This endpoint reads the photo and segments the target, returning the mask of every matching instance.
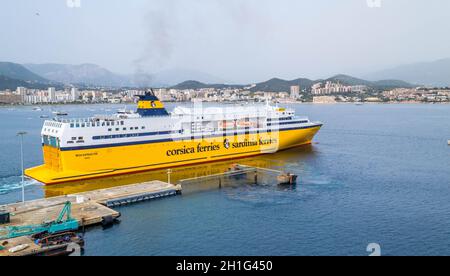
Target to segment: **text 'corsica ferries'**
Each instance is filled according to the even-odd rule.
[[[164,106],[152,92],[139,96],[137,112],[122,111],[110,116],[96,116],[92,118],[67,120],[57,119],[45,121],[42,131],[42,137],[44,164],[26,170],[26,175],[46,184],[51,184],[172,167],[272,153],[289,148],[311,143],[312,139],[321,127],[321,123],[308,121],[309,119],[296,117],[293,110],[266,105],[251,105],[197,108],[176,107],[172,113],[168,113]]]

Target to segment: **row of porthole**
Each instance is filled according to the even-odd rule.
[[[47,132],[47,131],[53,133],[58,133],[58,130],[47,128],[49,129],[45,128],[44,127],[44,131]]]
[[[103,122],[88,122],[72,123],[70,124],[70,128],[75,128],[96,127],[113,126],[117,125],[117,126],[121,125],[122,126],[124,125],[124,121],[115,121],[108,122],[110,121],[105,121]]]
[[[137,130],[140,128],[138,127],[130,127],[129,130]],[[120,131],[120,128],[115,128],[115,131]],[[125,127],[121,130],[126,131],[127,131],[127,128]],[[113,129],[111,128],[109,128],[108,131],[113,131]],[[145,128],[145,126],[142,126],[141,129],[144,130]]]
[[[61,123],[51,122],[47,122],[46,121],[45,126],[54,127],[62,127],[62,124]]]

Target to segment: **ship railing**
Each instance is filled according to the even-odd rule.
[[[174,112],[170,113],[174,116],[185,117],[191,116],[194,117],[201,116],[213,119],[219,118],[228,118],[230,119],[238,117],[243,117],[241,118],[248,117],[252,118],[261,117],[270,117],[274,114],[279,114],[279,112],[272,110],[251,110],[254,112],[249,112],[248,110],[240,111],[236,111],[232,112],[226,109],[221,112],[202,112],[202,109],[193,109],[188,112]],[[285,112],[287,113],[291,113],[295,115],[295,110],[291,109],[286,109]]]
[[[105,118],[95,117],[91,117],[89,118],[83,118],[65,119],[55,119],[54,121],[62,123],[85,123],[103,121],[116,121],[121,119],[119,118]]]

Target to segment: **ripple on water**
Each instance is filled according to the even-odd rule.
[[[223,192],[228,199],[254,205],[280,205],[291,204],[293,200],[304,200],[311,195],[311,192],[304,189],[298,185],[292,186],[284,186],[273,184],[275,185],[244,185],[226,189],[223,190]]]
[[[21,177],[22,176],[10,176],[6,177],[0,178],[0,195],[8,194],[9,193],[22,188]],[[30,186],[38,184],[38,182],[32,179],[26,178],[25,179],[25,187]]]

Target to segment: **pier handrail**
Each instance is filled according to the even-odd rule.
[[[241,174],[243,173],[256,171],[256,168],[248,167],[248,169],[244,169],[236,171],[232,171],[216,174],[204,176],[195,177],[191,178],[185,179],[180,180],[180,182],[194,181],[195,180],[211,178],[223,176],[232,176],[237,174]]]

